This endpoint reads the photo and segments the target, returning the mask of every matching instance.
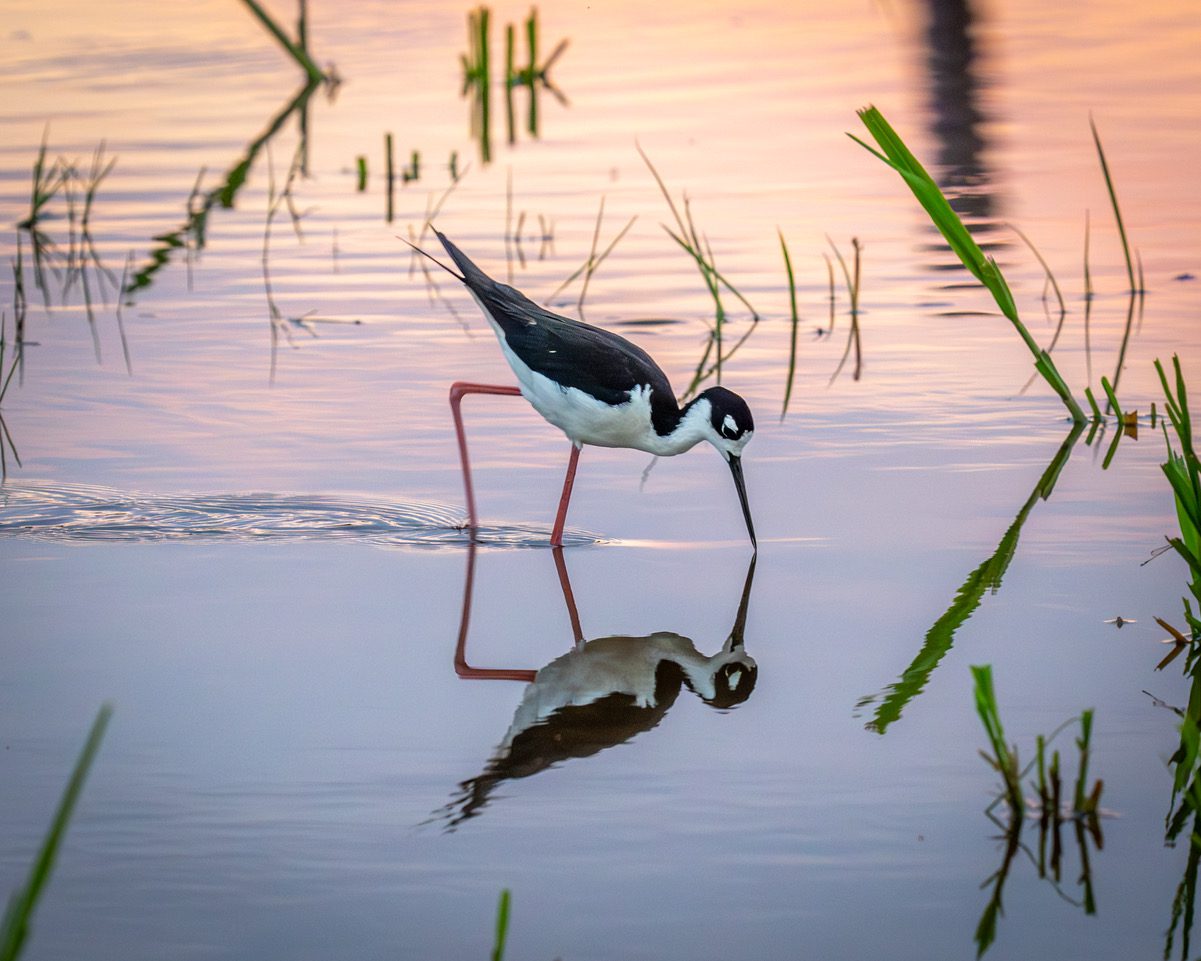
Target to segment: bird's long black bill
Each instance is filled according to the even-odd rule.
[[[731,453],[728,461],[745,518],[748,531],[753,546],[757,551],[757,542],[750,511],[740,457]]]

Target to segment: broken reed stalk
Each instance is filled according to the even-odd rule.
[[[98,189],[101,183],[111,172],[117,161],[117,157],[113,157],[105,164],[105,156],[106,142],[102,139],[93,154],[92,164],[88,177],[84,182],[85,190],[84,207],[80,222],[81,231],[86,235],[88,234],[93,203]]]
[[[1114,186],[1109,168],[1097,129],[1094,121],[1090,113],[1089,123],[1098,154],[1103,174],[1113,209],[1126,262],[1131,293],[1140,291],[1140,287],[1136,282],[1134,269],[1129,245]]]
[[[1076,741],[1080,754],[1078,775],[1075,786],[1073,809],[1077,815],[1085,815],[1095,813],[1102,783],[1098,781],[1092,793],[1086,793],[1086,785],[1091,747],[1091,736],[1094,710],[1089,709],[1082,712],[1080,719],[1081,725],[1081,735]]]
[[[1122,411],[1116,397],[1114,390],[1107,377],[1102,376],[1101,383],[1103,389],[1108,399],[1109,406],[1119,421],[1119,430],[1123,417]]]
[[[593,272],[596,259],[596,253],[604,212],[605,198],[602,194],[599,206],[590,249],[580,293],[577,303],[577,311],[581,319],[584,319],[583,307],[589,283]]]
[[[17,224],[18,228],[32,230],[40,218],[43,208],[66,181],[68,173],[60,160],[56,160],[47,171],[45,162],[48,142],[48,124],[44,129],[42,141],[33,168],[30,201],[30,215]]]
[[[392,223],[394,218],[394,203],[395,183],[394,160],[394,150],[393,135],[388,131],[385,135],[385,166],[386,188],[386,223]]]
[[[828,297],[830,309],[829,325],[827,333],[832,333],[836,320],[836,298],[835,281],[833,268],[833,264],[828,254],[823,251],[822,255],[826,263],[828,274],[829,293]]]
[[[789,287],[791,323],[789,357],[789,361],[785,392],[780,416],[782,422],[786,415],[793,387],[796,363],[797,338],[799,323],[794,273],[789,253],[783,233],[778,227],[778,231]]]
[[[995,260],[985,255],[953,209],[933,179],[917,160],[877,108],[869,107],[858,111],[859,116],[883,152],[878,151],[852,134],[847,135],[900,174],[960,261],[991,293],[998,306],[1020,335],[1035,359],[1035,367],[1061,399],[1076,423],[1083,423],[1086,418],[1047,352],[1041,349],[1020,319],[1011,291]]]
[[[665,226],[665,231],[687,252],[692,256],[711,291],[719,284],[729,290],[749,311],[756,322],[760,316],[749,302],[715,267],[702,250],[691,215],[687,199],[685,199],[685,210],[688,215],[687,226],[657,170],[639,144],[636,144],[636,148],[650,171],[665,198],[677,224],[678,234]]]
[[[1034,244],[1024,232],[1014,224],[1009,224],[1010,229],[1016,233],[1028,247],[1044,270],[1045,275],[1056,295],[1061,315],[1067,312],[1064,299],[1056,279],[1048,264]],[[1045,298],[1045,286],[1044,288],[1044,300]]]
[[[543,303],[548,304],[572,283],[582,275],[586,274],[590,277],[599,267],[629,231],[637,220],[637,215],[633,215],[630,219],[600,254],[587,260],[561,283],[551,294],[544,299]],[[543,215],[539,214],[540,228],[544,242],[550,238],[550,227]]]
[[[1091,300],[1094,295],[1091,277],[1089,261],[1090,243],[1090,212],[1086,208],[1085,231],[1084,237],[1083,260],[1084,292],[1085,300]]]
[[[827,384],[832,385],[842,370],[853,346],[855,350],[856,364],[853,379],[857,381],[860,377],[862,364],[858,317],[859,313],[859,298],[861,259],[861,245],[857,238],[851,238],[855,256],[853,276],[847,265],[845,260],[831,238],[827,234],[827,240],[836,255],[844,274],[850,301],[850,328],[845,349],[839,363]]]
[[[637,215],[632,216],[600,254],[596,253],[603,216],[605,199],[602,195],[598,213],[590,253],[585,262],[563,281],[543,302],[548,304],[580,276],[584,278],[577,304],[577,310],[583,319],[583,305],[591,278],[616,246],[625,236],[637,220]],[[543,228],[545,240],[545,222]]]

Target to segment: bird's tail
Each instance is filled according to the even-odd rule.
[[[458,280],[464,282],[465,279],[445,264],[416,244],[403,237],[398,236],[398,239],[409,245],[416,252],[429,260]]]

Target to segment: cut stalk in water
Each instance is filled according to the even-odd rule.
[[[395,187],[393,135],[389,132],[385,134],[385,170],[386,192],[386,223],[392,223],[394,216],[394,191]]]
[[[828,254],[823,251],[823,257],[827,266],[829,291],[828,297],[829,305],[829,325],[827,329],[827,333],[832,333],[836,322],[836,294],[833,264]]]
[[[548,304],[580,276],[584,277],[577,304],[577,311],[583,319],[583,306],[590,280],[600,266],[637,221],[637,215],[633,215],[599,255],[596,250],[599,240],[605,201],[602,196],[599,208],[590,253],[585,262],[563,281],[543,302]]]
[[[859,314],[860,262],[861,246],[857,238],[851,238],[854,251],[854,271],[852,275],[841,253],[834,244],[832,238],[826,237],[837,258],[843,271],[847,286],[850,303],[850,328],[844,352],[836,369],[829,380],[829,385],[834,383],[846,362],[853,346],[855,350],[856,364],[853,379],[857,381],[860,377],[862,366],[858,318]]]
[[[501,890],[498,902],[494,945],[492,953],[492,961],[503,961],[509,924],[511,895],[508,888]]]
[[[1082,423],[1087,419],[1048,354],[1042,350],[1021,321],[1009,287],[995,260],[985,255],[933,180],[880,112],[874,106],[859,111],[859,116],[884,153],[877,151],[853,135],[849,136],[901,175],[955,254],[969,271],[989,290],[1002,312],[1018,332],[1035,358],[1035,367],[1061,399],[1075,422]]]
[[[1061,317],[1066,311],[1065,302],[1059,286],[1054,275],[1046,261],[1030,239],[1020,228],[1013,224],[1007,225],[1018,235],[1031,251],[1043,269],[1046,277],[1054,291],[1058,301]]]
[[[1084,294],[1086,299],[1091,299],[1094,295],[1091,277],[1089,260],[1090,242],[1090,212],[1086,208],[1083,261],[1084,286],[1085,290]]]
[[[667,232],[696,262],[708,287],[713,290],[717,284],[723,286],[741,302],[751,314],[753,320],[758,321],[759,315],[749,302],[713,265],[706,257],[702,250],[686,198],[685,208],[688,215],[686,224],[660,175],[640,145],[636,144],[636,148],[650,171],[665,198],[677,224],[678,234],[664,227]]]
[[[1136,283],[1132,257],[1111,174],[1094,120],[1090,115],[1089,121],[1092,134],[1098,154],[1103,174],[1113,209],[1126,262],[1131,293],[1138,291],[1139,287]]]
[[[781,422],[786,415],[793,387],[796,363],[797,338],[799,323],[794,273],[785,239],[783,233],[778,229],[779,237],[788,281],[790,306],[791,324],[788,372],[781,414]]]
[[[44,130],[42,142],[33,166],[29,216],[17,224],[19,228],[33,231],[42,214],[42,210],[66,180],[67,173],[60,161],[56,160],[47,171],[46,158],[48,135],[48,125]]]

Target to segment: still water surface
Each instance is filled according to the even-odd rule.
[[[1201,201],[1196,192],[1199,27],[1188,4],[994,5],[847,5],[556,3],[540,9],[543,54],[568,38],[530,124],[529,90],[514,90],[514,142],[494,83],[488,145],[471,131],[471,100],[460,97],[467,7],[441,3],[312,3],[311,47],[345,82],[306,97],[296,70],[238,3],[13,3],[0,46],[0,252],[21,264],[27,350],[0,412],[19,456],[1,490],[0,889],[22,879],[96,706],[112,700],[117,710],[33,933],[28,958],[486,957],[499,890],[513,891],[510,958],[967,958],[1006,851],[984,809],[995,794],[967,666],[992,663],[1007,734],[1022,750],[1085,707],[1096,708],[1092,773],[1104,780],[1104,846],[1085,845],[1095,913],[1086,913],[1080,845],[1068,827],[1058,889],[1023,852],[1010,865],[992,958],[1161,956],[1188,851],[1163,843],[1178,719],[1146,693],[1178,706],[1189,696],[1177,665],[1158,675],[1160,616],[1179,625],[1186,570],[1172,555],[1140,567],[1176,522],[1148,409],[1160,392],[1150,361],[1177,352],[1197,377]],[[553,293],[588,257],[602,197],[601,248],[638,218],[590,280],[583,315],[644,345],[683,392],[702,353],[714,310],[694,265],[661,229],[672,217],[635,144],[690,207],[720,267],[764,317],[721,373],[757,415],[745,469],[761,547],[755,571],[726,469],[709,449],[655,462],[636,452],[584,450],[562,570],[545,545],[568,445],[517,398],[467,400],[484,543],[469,552],[446,388],[455,379],[511,383],[493,336],[449,278],[434,293],[403,244],[461,173],[436,222],[488,271],[574,316],[581,286]],[[1006,224],[1018,224],[1053,267],[1068,307],[1053,356],[1075,394],[1120,370],[1119,395],[1145,416],[1103,469],[1114,431],[1072,438],[1059,401],[1032,373],[1023,343],[945,250],[896,176],[844,136],[869,101],[883,108],[1001,263],[1034,336],[1048,345],[1060,319],[1035,258]],[[88,166],[100,140],[117,163],[96,193],[86,245],[61,193],[28,232],[30,169],[45,131],[49,151]],[[838,368],[850,322],[840,269],[831,328],[827,234],[846,257],[862,241],[862,377]],[[1129,283],[1087,122],[1091,110],[1104,140],[1148,292],[1128,324]],[[963,583],[1001,548],[1014,558],[968,620],[935,630]],[[282,317],[274,338],[261,257],[271,198],[284,188],[305,118],[305,170],[292,183],[299,233],[282,205],[270,222],[269,287]],[[796,266],[801,323],[791,408],[781,420],[791,329],[778,227]],[[419,150],[419,177],[395,188],[393,222],[385,221],[384,134],[391,132],[399,169]],[[493,8],[493,73],[503,64],[503,24],[525,22],[526,6]],[[140,286],[117,315],[115,289],[127,259]],[[0,276],[10,346],[17,272]],[[750,315],[729,297],[728,339],[748,331]],[[713,669],[729,663],[736,697],[715,697]],[[245,180],[224,207],[216,193],[248,158]],[[1083,298],[1085,211],[1095,299]],[[201,246],[193,213],[212,195]],[[1057,741],[1073,776],[1071,731]]]

